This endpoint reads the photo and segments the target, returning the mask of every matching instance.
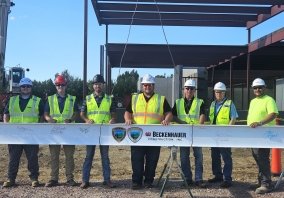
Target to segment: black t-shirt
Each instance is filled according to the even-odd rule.
[[[192,100],[187,100],[185,97],[184,100],[185,100],[184,105],[185,110],[186,114],[188,114],[192,104],[192,101],[194,100],[194,96],[192,99]],[[202,103],[200,107],[200,115],[205,114],[205,110],[204,103]],[[174,103],[174,105],[172,109],[172,112],[173,116],[178,116],[177,113],[176,107],[176,103]]]
[[[166,97],[163,105],[163,107],[164,113],[169,112],[171,112],[171,107],[166,99]],[[132,106],[132,100],[130,100],[130,102],[126,108],[126,111],[130,113],[133,113]],[[147,103],[155,93],[150,97],[149,98],[147,97],[143,94],[143,95]]]

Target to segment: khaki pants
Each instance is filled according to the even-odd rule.
[[[74,159],[75,145],[63,145],[63,147],[65,154],[65,172],[67,180],[68,181],[74,178],[73,172],[74,170]],[[50,176],[51,176],[51,180],[58,181],[59,169],[59,158],[61,147],[61,145],[49,145],[50,152],[51,156],[50,163],[51,167],[51,171]]]

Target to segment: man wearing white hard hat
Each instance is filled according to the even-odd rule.
[[[190,79],[185,82],[184,87],[184,97],[176,100],[172,110],[174,121],[180,124],[204,124],[205,116],[204,100],[194,97],[196,90],[196,85],[195,81]],[[205,189],[206,185],[203,179],[203,160],[202,147],[193,147],[194,154],[195,160],[195,185]],[[180,147],[180,153],[181,167],[186,179],[187,184],[189,185],[193,184],[192,177],[192,173],[191,169],[189,155],[190,157],[190,147]]]
[[[278,110],[274,99],[271,97],[265,94],[266,86],[265,82],[262,79],[258,78],[253,81],[252,86],[254,94],[257,97],[251,100],[248,112],[247,123],[251,128],[255,128],[263,125],[268,126],[272,126],[276,125],[276,119],[275,119],[278,114]],[[258,166],[258,184],[252,184],[250,188],[256,189],[255,193],[262,194],[272,191],[271,181],[270,166],[270,158],[269,160],[270,152],[270,148],[252,148],[252,154]]]
[[[143,88],[143,93],[132,95],[132,99],[128,105],[126,109],[124,117],[126,125],[131,125],[132,123],[141,124],[161,124],[165,126],[169,124],[172,118],[171,108],[168,102],[164,96],[154,93],[154,89],[155,83],[154,78],[148,74],[143,77],[143,79],[141,83]],[[132,189],[136,190],[142,187],[142,180],[146,188],[151,188],[155,176],[155,172],[157,165],[160,153],[160,146],[131,146],[131,152],[132,172]],[[134,141],[137,136],[136,133],[133,137]],[[137,130],[133,132],[137,133]]]
[[[6,106],[4,112],[4,123],[34,123],[43,122],[44,106],[43,101],[39,98],[32,95],[32,81],[28,78],[22,78],[19,83],[20,87],[20,95],[11,97]],[[28,162],[28,169],[30,173],[29,176],[32,182],[32,186],[35,187],[39,186],[38,178],[39,174],[38,155],[39,145],[31,145],[23,144],[25,145],[15,144],[8,144],[9,152],[9,159],[10,157],[8,168],[8,181],[4,182],[3,187],[11,187],[15,185],[15,181],[18,171],[20,158],[24,149]]]
[[[216,100],[211,103],[209,115],[210,123],[216,125],[234,125],[236,120],[238,116],[235,105],[232,100],[228,100],[226,97],[226,87],[224,83],[218,81],[214,87],[215,96]],[[232,184],[232,168],[233,168],[231,148],[216,147],[212,147],[211,150],[212,166],[212,170],[214,178],[208,180],[209,183],[223,182],[221,184],[221,188],[229,188]],[[222,172],[221,161],[221,155],[224,162],[224,167]]]

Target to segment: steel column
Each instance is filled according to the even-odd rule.
[[[247,104],[248,104],[247,108],[249,107],[250,99],[250,53],[248,53],[247,56]],[[251,39],[251,29],[248,29],[248,44],[250,43]]]
[[[100,75],[104,76],[104,46],[102,45],[100,45]]]
[[[87,93],[87,84],[86,86],[87,78],[87,41],[88,25],[88,0],[85,0],[84,3],[84,44],[83,61],[83,101],[86,97]]]
[[[108,65],[108,25],[106,25],[106,40],[105,47],[106,51],[105,56],[105,69],[106,73],[105,77],[105,81],[107,84],[109,76],[108,67],[109,63]],[[106,93],[109,94],[108,84],[106,87]]]
[[[233,60],[231,57],[230,62],[230,99],[233,100],[234,100],[234,92],[232,80],[233,76]]]
[[[212,91],[213,89],[212,96],[212,101],[213,101],[215,97],[214,92],[214,86],[215,82],[214,84],[215,79],[214,78],[215,66],[213,66],[212,69],[212,80],[211,78],[212,86]]]

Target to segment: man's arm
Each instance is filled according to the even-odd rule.
[[[131,125],[132,123],[132,113],[131,113],[127,111],[125,111],[124,117],[125,121],[125,125]]]
[[[199,118],[199,124],[204,124],[205,120],[205,114],[201,114]]]
[[[164,115],[164,119],[161,123],[162,125],[167,126],[170,122],[172,119],[173,118],[172,113],[170,110],[169,112],[165,112]]]
[[[4,118],[3,116],[4,123],[9,123],[10,117],[10,115],[8,114],[4,114]]]
[[[251,129],[252,128],[255,128],[259,126],[264,125],[270,122],[276,118],[277,114],[275,113],[270,113],[267,117],[260,121],[262,124],[261,124],[258,122],[254,122],[250,124]]]
[[[80,115],[80,116],[86,123],[90,124],[94,124],[94,120],[90,119],[89,120],[86,116],[86,112],[82,112],[81,110]]]
[[[180,120],[177,116],[173,116],[173,121],[178,123],[179,124],[189,124],[187,122]]]
[[[234,125],[236,121],[236,118],[232,118],[229,123],[229,125]]]
[[[58,121],[56,119],[52,119],[50,116],[49,112],[44,112],[44,117],[47,122],[51,123],[55,123]]]
[[[111,112],[111,120],[110,118],[109,124],[114,124],[116,121],[116,112]]]

